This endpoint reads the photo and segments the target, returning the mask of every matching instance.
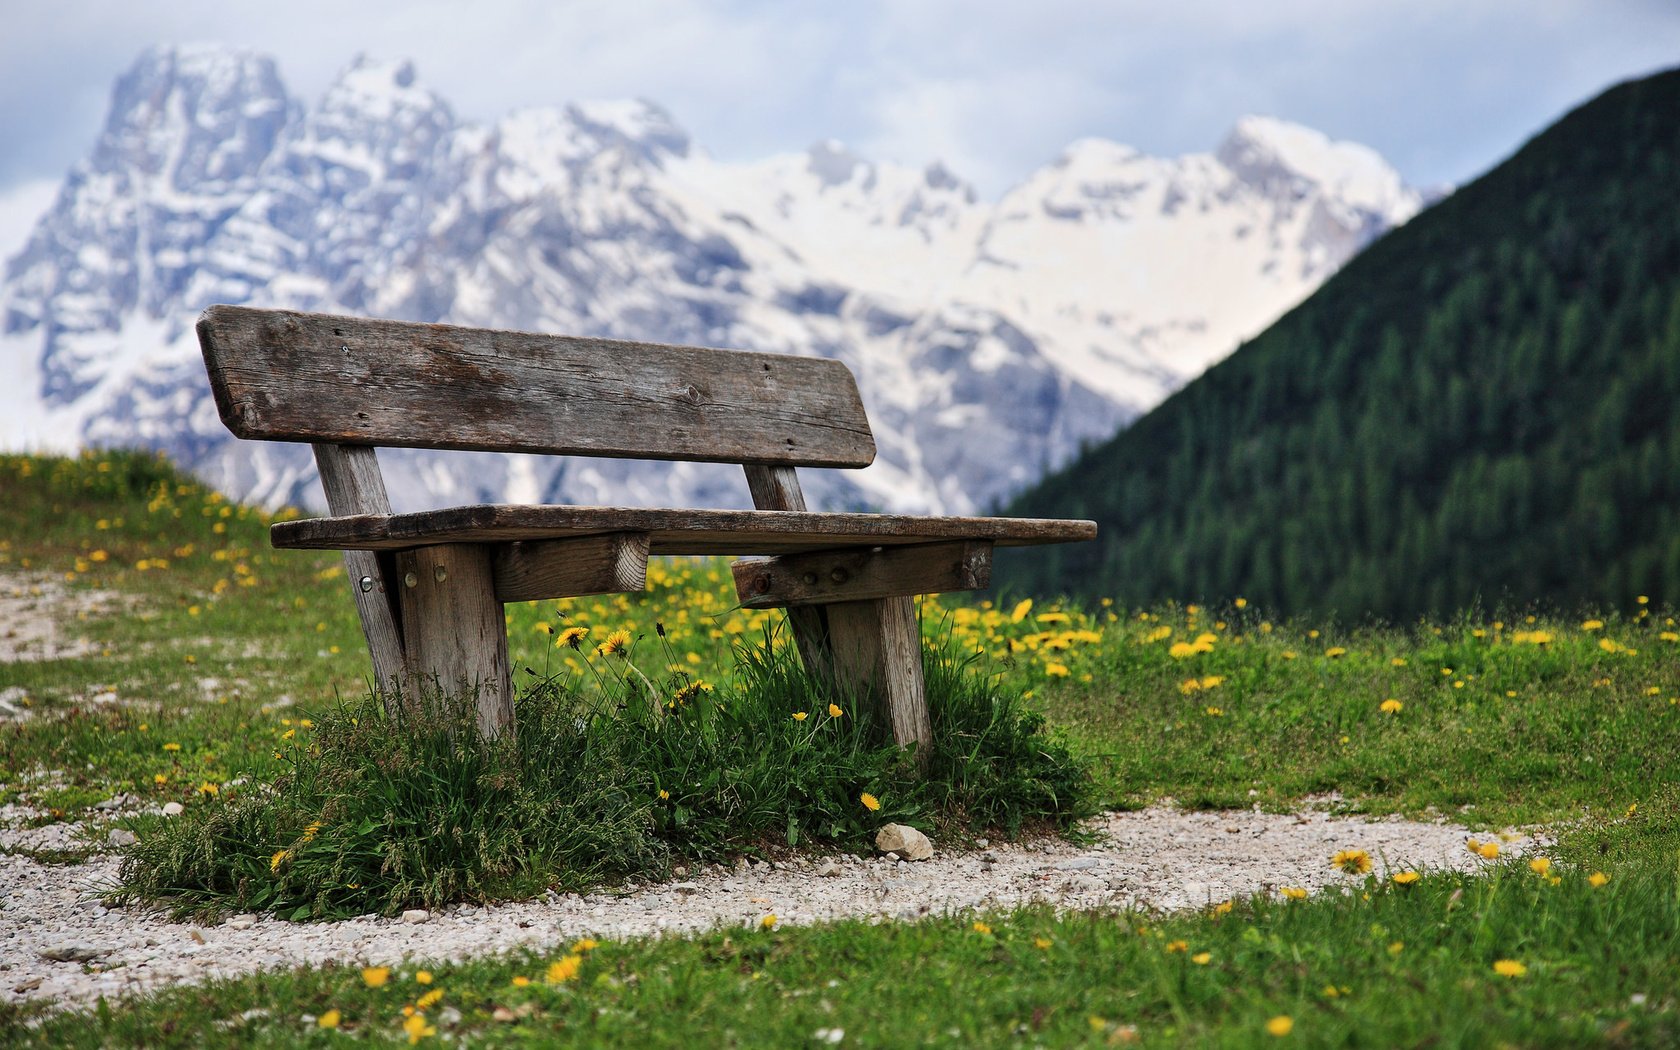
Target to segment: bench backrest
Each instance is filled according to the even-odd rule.
[[[862,467],[873,461],[875,446],[854,378],[844,364],[828,359],[514,332],[214,305],[201,315],[197,328],[218,410],[226,426],[240,438],[370,446],[438,448],[793,466]]]

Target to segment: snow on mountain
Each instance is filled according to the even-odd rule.
[[[266,502],[321,502],[306,448],[233,441],[211,407],[191,324],[204,305],[223,302],[828,356],[853,368],[877,432],[878,462],[861,472],[812,471],[805,487],[819,506],[972,512],[1006,496],[1153,404],[1294,304],[1366,243],[1417,211],[1420,200],[1373,151],[1270,118],[1244,118],[1216,152],[1163,160],[1102,140],[1082,140],[992,204],[938,165],[922,170],[863,159],[835,142],[749,164],[711,160],[659,106],[639,100],[522,110],[490,125],[465,123],[404,64],[358,59],[310,107],[291,99],[268,57],[215,45],[151,49],[116,84],[106,129],[6,264],[0,290],[0,357],[12,381],[0,394],[0,445],[35,449],[130,443],[163,449],[225,491]],[[383,450],[380,455],[398,508],[471,500],[747,505],[740,470],[719,466]]]

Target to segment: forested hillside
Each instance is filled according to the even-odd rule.
[[[1094,543],[1016,553],[999,560],[998,584],[1037,592],[1103,593],[1131,602],[1247,597],[1276,612],[1403,618],[1470,605],[1538,601],[1557,606],[1629,602],[1638,594],[1680,599],[1680,95],[1679,70],[1615,87],[1536,137],[1509,160],[1368,249],[1302,305],[1144,418],[1013,502],[1011,513],[1095,518],[1102,531]]]

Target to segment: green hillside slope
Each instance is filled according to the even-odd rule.
[[[1275,611],[1404,617],[1482,602],[1624,603],[1637,594],[1680,596],[1680,95],[1680,69],[1615,88],[1566,116],[1497,168],[1375,244],[1298,308],[1128,429],[1016,500],[1010,513],[1094,517],[1102,528],[1098,542],[1001,558],[996,582],[1005,588],[1114,595],[1128,602],[1245,596]]]

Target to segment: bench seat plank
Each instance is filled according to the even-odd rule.
[[[960,517],[742,510],[708,510],[482,504],[415,513],[314,518],[276,523],[270,534],[276,548],[400,550],[437,544],[550,540],[615,532],[647,533],[650,555],[725,555],[777,554],[845,548],[929,543],[959,539],[988,541],[1003,547],[1093,539],[1096,523],[1084,520]]]

